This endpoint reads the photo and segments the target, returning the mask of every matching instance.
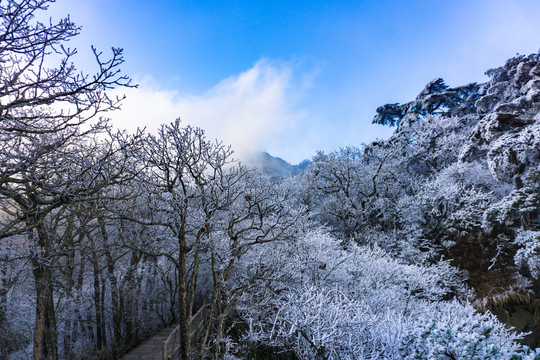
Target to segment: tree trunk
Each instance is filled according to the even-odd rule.
[[[136,250],[131,251],[130,267],[122,282],[121,301],[122,312],[125,324],[125,339],[130,342],[124,345],[131,346],[138,341],[137,319],[138,305],[138,300],[137,302],[139,288],[134,274],[142,257]]]
[[[524,185],[523,183],[522,176],[525,170],[525,164],[521,163],[518,159],[517,154],[515,150],[511,148],[509,151],[509,158],[510,162],[514,165],[514,182],[516,190],[522,189]],[[524,212],[520,213],[521,223],[523,230],[530,230],[530,212]]]
[[[191,354],[190,331],[190,327],[191,320],[188,316],[187,295],[187,277],[186,266],[187,250],[185,234],[185,221],[181,227],[178,238],[179,246],[178,273],[179,271],[179,312],[180,334],[180,360],[189,360]]]
[[[52,281],[50,262],[50,244],[48,235],[42,223],[37,227],[38,237],[38,244],[36,253],[32,257],[32,262],[35,286],[36,290],[36,312],[34,334],[34,339],[33,360],[56,360],[58,356],[57,334]],[[29,233],[29,240],[33,241],[34,235],[32,229]]]
[[[65,261],[65,283],[64,285],[66,298],[73,302],[73,293],[75,289],[75,282],[74,278],[75,268],[75,250],[72,237],[71,236],[67,238],[69,242],[67,255]],[[65,321],[63,339],[63,357],[70,359],[74,357],[72,345],[76,338],[74,333],[75,323],[74,317],[68,315]]]
[[[1,279],[0,288],[0,359],[6,359],[9,351],[8,347],[11,341],[9,338],[8,333],[9,329],[8,328],[6,313],[7,301],[8,286],[6,262],[3,258],[0,258],[0,281]]]
[[[91,251],[93,270],[94,307],[94,311],[96,327],[96,345],[98,350],[102,349],[105,345],[104,332],[104,320],[102,317],[103,312],[101,308],[102,302],[102,296],[100,278],[100,271],[98,261],[98,257],[96,251],[95,243],[91,237],[89,237],[92,249]]]
[[[122,344],[121,327],[121,316],[119,302],[118,285],[116,277],[114,273],[114,260],[110,250],[112,246],[109,240],[108,234],[106,230],[104,219],[99,218],[101,234],[105,245],[103,248],[105,253],[107,264],[107,274],[111,290],[112,313],[113,327],[113,333],[114,343],[112,356],[116,359],[116,350]]]

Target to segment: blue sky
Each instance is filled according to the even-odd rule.
[[[122,110],[109,115],[119,126],[130,130],[145,126],[151,132],[161,124],[181,117],[184,122],[203,127],[208,135],[232,144],[239,156],[254,150],[266,150],[293,163],[309,158],[318,150],[330,151],[348,145],[358,145],[391,135],[392,129],[370,124],[377,107],[390,102],[405,102],[414,98],[430,80],[442,76],[450,86],[486,81],[485,70],[502,65],[506,59],[518,53],[525,54],[537,52],[540,47],[540,0],[379,1],[221,1],[57,0],[49,13],[54,18],[67,14],[83,28],[82,33],[71,45],[79,49],[78,64],[81,69],[91,73],[93,64],[89,61],[90,44],[104,51],[113,46],[124,48],[126,62],[121,69],[141,85],[138,89],[119,89],[128,96]]]

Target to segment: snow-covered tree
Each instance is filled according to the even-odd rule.
[[[459,273],[445,262],[429,267],[403,264],[378,249],[370,249],[364,246],[345,249],[323,229],[308,233],[296,240],[265,249],[259,248],[251,259],[267,259],[256,263],[275,268],[266,278],[266,282],[245,293],[237,309],[249,326],[246,337],[252,341],[289,350],[301,359],[378,359],[453,358],[464,358],[503,359],[522,349],[514,342],[516,336],[509,333],[493,316],[476,314],[472,307],[453,300],[442,300],[452,294],[467,298],[469,292],[462,287]]]
[[[122,165],[123,157],[118,155],[134,141],[119,134],[112,134],[105,119],[98,118],[100,113],[118,108],[120,99],[107,97],[106,90],[118,86],[129,85],[129,79],[119,73],[119,66],[123,63],[122,50],[113,48],[111,58],[106,60],[101,53],[94,51],[97,63],[97,72],[91,76],[80,73],[72,63],[76,51],[65,47],[67,41],[78,34],[79,30],[68,18],[46,24],[34,19],[51,2],[46,0],[31,1],[11,1],[0,3],[0,57],[2,64],[0,75],[0,239],[15,237],[25,239],[32,250],[29,256],[36,293],[36,309],[33,350],[35,359],[56,359],[58,355],[56,314],[52,270],[55,266],[57,246],[55,236],[50,231],[51,221],[65,205],[86,199],[112,183],[118,182],[123,175]]]

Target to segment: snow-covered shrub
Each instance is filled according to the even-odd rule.
[[[540,199],[540,194],[537,189],[529,187],[526,187],[514,190],[507,196],[498,202],[489,207],[485,212],[483,218],[483,224],[484,228],[488,229],[494,225],[499,224],[511,225],[525,214],[535,211],[538,207]]]
[[[487,162],[490,170],[495,178],[499,180],[510,182],[516,174],[516,168],[525,163],[527,168],[536,168],[540,163],[540,123],[536,122],[522,127],[515,131],[505,133],[494,141],[491,144],[487,157]]]
[[[472,306],[455,301],[445,302],[422,301],[416,304],[414,311],[405,316],[400,309],[388,307],[381,311],[375,311],[362,298],[354,299],[337,289],[320,288],[313,286],[307,286],[283,294],[272,315],[264,321],[249,318],[249,327],[248,338],[271,345],[288,348],[300,359],[433,359],[441,360],[460,359],[511,359],[533,359],[528,354],[528,349],[517,344],[518,336],[508,330],[491,315],[476,314]]]
[[[468,358],[489,359],[507,359],[521,348],[514,342],[518,337],[505,329],[493,316],[477,314],[468,303],[455,300],[446,301],[442,299],[457,295],[466,298],[468,294],[456,269],[445,262],[430,266],[405,264],[386,254],[383,250],[364,246],[350,246],[345,250],[339,242],[322,229],[307,233],[296,241],[274,244],[247,256],[252,260],[253,266],[273,268],[261,282],[243,295],[237,310],[249,327],[245,337],[250,341],[288,349],[301,359],[435,359]],[[446,358],[445,349],[452,353]]]
[[[477,314],[470,305],[463,305],[456,302],[426,303],[426,313],[417,317],[407,330],[407,334],[402,338],[400,353],[404,359],[435,359],[440,360],[463,359],[508,359],[517,352],[521,351],[521,347],[514,341],[519,337],[510,332],[490,314],[485,315]]]
[[[465,232],[481,232],[483,221],[482,214],[493,201],[493,197],[489,190],[461,182],[455,180],[459,175],[454,167],[442,172],[434,179],[425,183],[422,188],[415,194],[401,197],[396,205],[398,216],[401,221],[401,225],[398,231],[402,236],[401,247],[404,253],[400,256],[408,261],[415,260],[422,261],[422,257],[427,258],[437,259],[444,250],[449,248],[455,244],[455,239]]]
[[[342,292],[336,289],[320,289],[314,286],[307,286],[285,293],[280,300],[280,307],[266,323],[255,323],[250,320],[250,331],[248,335],[254,340],[263,341],[272,345],[285,346],[295,353],[299,359],[335,358],[350,359],[356,359],[384,353],[387,345],[377,333],[379,329],[378,319],[371,309],[360,301],[351,299]]]
[[[515,259],[516,265],[527,267],[533,277],[538,278],[540,275],[540,231],[519,231],[515,239],[516,243],[523,247],[516,252]]]

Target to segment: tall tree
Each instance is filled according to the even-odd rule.
[[[54,249],[53,238],[46,219],[67,204],[86,199],[99,191],[103,187],[120,180],[124,158],[118,156],[133,140],[111,134],[106,120],[98,117],[100,113],[118,108],[121,99],[109,97],[105,91],[116,86],[130,86],[130,80],[119,73],[119,65],[123,63],[122,49],[112,48],[112,58],[104,61],[102,54],[93,49],[99,70],[91,77],[78,71],[72,61],[76,51],[63,46],[67,41],[77,35],[80,29],[67,17],[56,22],[45,23],[35,20],[36,14],[47,9],[52,0],[4,1],[0,6],[0,59],[2,66],[0,78],[0,206],[4,215],[0,227],[0,240],[14,235],[25,236],[32,247],[31,264],[34,276],[37,303],[34,336],[34,359],[54,359],[58,357],[56,325],[51,270],[54,263]],[[115,163],[113,174],[108,172]]]
[[[155,226],[162,230],[162,243],[151,242],[135,248],[151,256],[164,256],[175,265],[178,275],[178,317],[181,329],[181,359],[188,359],[191,352],[191,344],[190,337],[194,298],[201,248],[211,229],[216,212],[226,204],[222,203],[223,197],[219,195],[227,191],[220,184],[225,168],[231,161],[232,150],[220,143],[208,140],[201,128],[181,127],[180,119],[172,123],[162,126],[157,135],[147,135],[144,146],[140,148],[138,160],[146,166],[139,185],[146,204],[146,211],[134,211],[124,212],[123,216],[142,225]]]

